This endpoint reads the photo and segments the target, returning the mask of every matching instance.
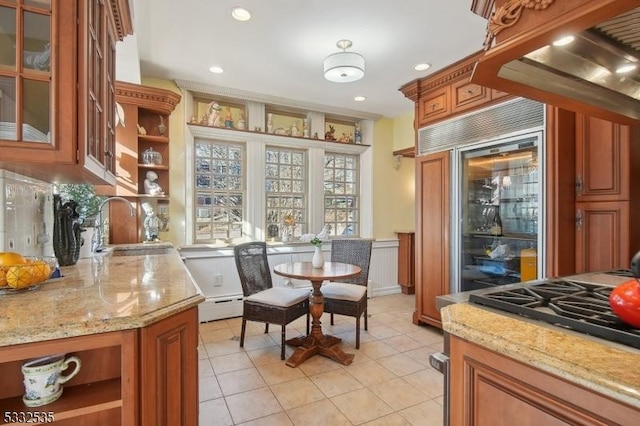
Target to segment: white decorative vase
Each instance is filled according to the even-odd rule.
[[[314,256],[313,254],[312,262],[312,266],[315,268],[322,268],[324,265],[324,256],[321,250],[321,247],[315,247]]]
[[[272,123],[273,117],[273,113],[268,113],[267,130],[268,133],[273,133],[273,121]]]

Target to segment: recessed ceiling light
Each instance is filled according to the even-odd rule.
[[[209,68],[209,71],[215,74],[220,74],[224,72],[224,71],[221,67],[217,66],[213,66]]]
[[[355,98],[354,96],[354,101],[359,102],[365,101],[366,99],[366,97],[362,96],[356,96]]]
[[[564,46],[570,44],[575,38],[574,36],[570,35],[569,36],[565,36],[558,39],[552,42],[554,43],[551,43],[555,46]]]
[[[431,66],[431,64],[427,63],[421,63],[414,66],[414,70],[419,71],[423,71],[429,69]]]
[[[628,63],[621,65],[616,69],[616,73],[621,74],[630,72],[636,69],[637,68],[637,64],[631,63]]]
[[[247,9],[240,7],[236,7],[232,9],[231,14],[233,18],[239,21],[246,21],[250,20],[251,16],[251,14]]]

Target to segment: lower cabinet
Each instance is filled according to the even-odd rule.
[[[489,425],[493,426],[521,424],[532,425],[627,425],[636,424],[639,414],[637,409],[610,399],[600,394],[456,337],[450,335],[450,412],[451,426],[466,425]]]
[[[198,424],[197,306],[161,320],[142,329],[119,331],[32,343],[0,347],[0,424],[23,423],[51,422],[51,417],[56,425],[125,426],[143,425],[147,426],[170,425],[193,426]],[[33,359],[49,356],[55,354],[76,355],[81,361],[81,367],[77,375],[64,384],[62,396],[54,403],[32,408],[26,407],[21,398],[25,392],[21,368],[22,364]]]
[[[140,382],[141,386],[141,424],[158,426],[193,425],[198,424],[198,359],[197,355],[198,317],[196,308],[192,308],[141,330]]]

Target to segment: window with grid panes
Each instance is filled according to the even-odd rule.
[[[194,186],[195,190],[194,211],[195,231],[194,239],[195,243],[209,242],[219,239],[242,237],[242,224],[244,216],[246,179],[245,166],[245,149],[243,145],[219,141],[195,141],[195,179]]]
[[[284,233],[290,232],[290,236],[298,237],[307,231],[307,187],[306,182],[307,168],[305,151],[276,147],[267,147],[265,156],[266,166],[265,186],[266,194],[266,214],[267,238],[281,238]],[[296,226],[288,227],[284,221],[289,217],[293,218]]]
[[[331,230],[330,235],[339,236],[359,236],[359,205],[358,156],[349,154],[325,153],[324,170],[324,224],[329,225]]]

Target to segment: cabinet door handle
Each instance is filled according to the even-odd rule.
[[[583,213],[581,209],[578,209],[576,213],[576,228],[579,232],[582,228],[583,222]]]
[[[112,151],[108,150],[106,151],[105,152],[105,156],[108,157],[112,157],[113,155]]]
[[[582,195],[583,191],[583,183],[581,174],[576,176],[576,181],[575,185],[576,189],[576,195]]]

